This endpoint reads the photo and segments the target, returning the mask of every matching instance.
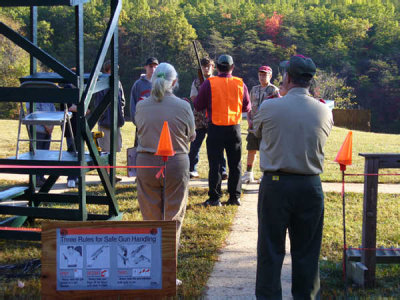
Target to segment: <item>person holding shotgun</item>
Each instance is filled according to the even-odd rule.
[[[221,183],[222,179],[220,171],[224,150],[226,151],[229,169],[228,188],[229,198],[226,205],[240,205],[241,185],[241,154],[242,146],[240,125],[242,117],[242,112],[247,112],[251,111],[251,104],[248,90],[242,79],[231,75],[234,69],[233,58],[229,55],[225,54],[220,56],[217,61],[218,76],[209,78],[203,83],[195,100],[194,105],[197,110],[207,109],[208,126],[207,149],[209,164],[209,199],[202,204],[205,206],[221,206],[220,198],[222,197]]]
[[[190,172],[190,178],[195,178],[199,177],[196,167],[199,161],[199,154],[201,146],[204,140],[207,133],[208,123],[206,115],[206,110],[198,111],[195,108],[193,112],[194,113],[196,130],[196,139],[191,143],[190,148],[189,154],[190,166],[189,170]],[[199,77],[193,81],[190,94],[190,98],[193,104],[195,99],[198,94],[199,89],[204,80],[213,77],[214,67],[214,61],[211,59],[206,57],[201,59],[200,62]],[[227,179],[228,175],[226,171],[226,161],[224,157],[221,166],[221,175],[223,180]]]

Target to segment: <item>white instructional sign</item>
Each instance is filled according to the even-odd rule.
[[[121,290],[144,289],[162,289],[162,262],[161,239],[162,235],[161,228],[122,228],[61,228],[57,229],[57,290],[61,291],[74,290]]]

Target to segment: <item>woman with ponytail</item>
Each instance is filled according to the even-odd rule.
[[[166,177],[165,220],[177,220],[177,247],[179,243],[179,237],[183,220],[185,213],[188,194],[189,170],[189,144],[195,137],[194,117],[189,103],[175,96],[172,91],[177,88],[178,82],[177,73],[174,67],[167,63],[161,63],[152,74],[152,85],[151,96],[137,103],[135,118],[139,139],[137,153],[137,166],[163,166],[162,158],[154,155],[157,149],[159,139],[164,121],[168,121],[173,147],[176,154],[167,161]],[[163,185],[163,178],[155,178],[159,169],[144,169],[137,169],[137,179],[138,199],[142,215],[144,220],[162,220],[161,198]]]

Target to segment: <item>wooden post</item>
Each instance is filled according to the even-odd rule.
[[[378,176],[370,176],[366,175],[364,182],[363,220],[362,235],[362,247],[364,249],[361,254],[361,262],[366,266],[367,270],[365,273],[364,284],[365,287],[373,287],[375,284],[376,258],[376,237],[377,215],[378,182]],[[380,168],[400,168],[400,154],[386,153],[360,153],[361,156],[365,157],[365,174],[377,174]]]
[[[362,247],[365,248],[361,253],[361,261],[368,269],[364,283],[365,287],[373,287],[375,283],[376,255],[375,251],[376,245],[376,234],[377,212],[377,200],[378,176],[368,176],[366,175],[364,181],[363,217],[362,238]],[[379,158],[373,157],[365,157],[365,174],[370,174],[378,173],[379,167]]]

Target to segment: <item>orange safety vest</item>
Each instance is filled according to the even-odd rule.
[[[222,77],[216,76],[207,79],[210,81],[212,100],[211,101],[211,121],[214,125],[225,126],[240,124],[242,117],[243,95],[243,79],[236,77]]]

